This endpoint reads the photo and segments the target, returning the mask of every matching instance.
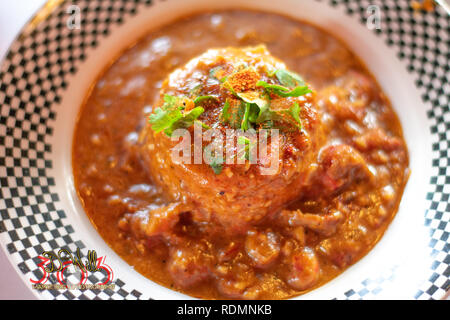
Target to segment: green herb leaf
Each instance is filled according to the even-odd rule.
[[[162,106],[155,109],[154,113],[150,114],[149,121],[151,123],[152,131],[159,132],[168,128],[174,123],[183,117],[183,115],[179,106],[181,103],[179,98],[168,95],[164,95],[164,103]]]
[[[265,128],[271,127],[275,124],[288,123],[292,124],[296,127],[301,128],[301,120],[299,115],[300,107],[297,103],[289,109],[284,111],[278,110],[271,110],[270,105],[270,94],[274,94],[284,98],[289,97],[299,97],[312,92],[298,74],[284,69],[272,69],[265,72],[271,76],[276,76],[280,84],[271,84],[264,81],[258,81],[255,86],[264,88],[263,94],[258,90],[240,92],[236,90],[228,80],[223,83],[223,87],[227,89],[242,102],[239,107],[233,98],[233,103],[227,101],[222,110],[222,118],[224,122],[228,122],[235,129],[249,130],[253,124],[262,124]]]
[[[230,116],[227,121],[230,125],[231,127],[235,129],[239,129],[242,127],[243,119],[245,114],[246,108],[246,104],[244,101],[238,100],[234,100],[230,103],[229,112]]]
[[[274,74],[282,85],[287,87],[292,88],[299,86],[305,86],[305,83],[301,77],[301,76],[296,73],[283,69],[277,69]]]
[[[200,96],[194,99],[194,103],[196,106],[202,103],[207,100],[214,100],[218,101],[218,98],[215,96],[210,95],[206,95],[204,96]]]
[[[174,131],[178,129],[185,129],[191,127],[194,123],[194,122],[204,111],[205,110],[201,107],[195,107],[187,113],[182,116],[181,118],[174,122],[171,126],[164,130],[165,133],[169,136],[171,136]]]
[[[286,87],[274,84],[270,84],[264,81],[258,81],[256,85],[264,88],[266,91],[271,92],[281,97],[297,97],[302,96],[308,93],[313,92],[306,85],[304,86],[300,86],[293,88],[295,89],[290,90]]]
[[[246,92],[238,93],[237,96],[247,103],[251,105],[248,111],[248,121],[251,123],[258,123],[258,118],[268,110],[270,106],[270,102],[268,97],[261,97],[259,92],[253,91],[249,91],[251,92]],[[247,125],[240,127],[244,131],[248,129]],[[245,114],[244,117],[245,119]]]
[[[264,81],[258,81],[255,86],[262,87],[267,90],[267,91],[276,93],[281,92],[288,92],[289,90],[289,89],[280,85],[274,84],[270,84]]]
[[[244,101],[251,104],[256,104],[259,108],[260,109],[264,109],[268,107],[269,103],[268,98],[265,98],[261,97],[259,92],[255,91],[248,91],[250,92],[245,92],[237,93],[237,96]]]
[[[149,116],[149,121],[152,126],[152,130],[156,132],[164,131],[169,137],[176,129],[183,128],[188,128],[194,124],[197,119],[205,110],[201,107],[196,107],[186,113],[182,113],[185,107],[181,98],[168,95],[164,95],[164,104],[160,107],[156,108],[154,112]]]
[[[230,104],[228,100],[226,100],[222,110],[222,121],[226,123],[227,122],[229,121],[231,115],[230,112]]]
[[[212,128],[211,127],[205,124],[201,121],[197,120],[196,121],[195,119],[194,124],[198,124],[200,126],[204,129],[208,130]]]
[[[216,175],[220,174],[222,172],[223,168],[223,159],[218,158],[214,158],[210,164],[209,164],[210,166],[213,170]]]
[[[264,127],[265,129],[273,127],[275,121],[281,121],[284,119],[281,115],[274,111],[269,108],[261,112],[257,120],[258,125],[259,124],[265,124]]]
[[[307,94],[312,92],[312,90],[307,87],[309,86],[298,86],[291,91],[286,93],[282,93],[281,96],[284,97],[299,97]]]
[[[301,129],[302,125],[302,123],[300,117],[300,107],[297,102],[295,104],[288,109],[290,110],[285,111],[285,113],[291,116],[298,124],[299,129]]]
[[[245,103],[245,109],[241,124],[241,129],[245,131],[248,130],[250,125],[249,124],[250,107],[250,103]]]
[[[276,111],[268,109],[258,117],[257,123],[262,124],[262,127],[265,129],[277,127],[276,123],[280,124],[283,123],[288,123],[300,129],[302,128],[302,124],[300,116],[300,112],[301,108],[298,103],[294,103],[288,110]]]
[[[250,139],[244,136],[239,136],[237,141],[239,145],[240,144],[244,144],[242,145],[250,144]]]
[[[243,159],[250,160],[252,148],[254,147],[254,144],[251,143],[250,139],[244,136],[239,136],[237,142],[238,144],[243,145],[244,145],[244,149],[242,154],[240,155],[240,159]]]
[[[250,105],[249,118],[249,122],[254,123],[256,123],[259,116],[260,110],[261,110],[259,106],[256,104],[252,104]]]

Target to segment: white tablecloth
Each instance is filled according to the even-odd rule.
[[[45,0],[20,0],[8,1],[2,0],[0,3],[0,60],[4,56],[9,46],[20,31],[23,26],[31,17],[45,2]],[[10,263],[4,251],[0,248],[0,299],[36,299],[30,290],[31,284],[25,284],[16,272]]]

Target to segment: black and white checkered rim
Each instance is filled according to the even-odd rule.
[[[21,34],[12,45],[0,68],[0,231],[7,238],[6,251],[19,262],[17,266],[25,278],[39,278],[43,275],[38,266],[40,261],[37,257],[44,251],[65,248],[74,253],[78,247],[85,256],[87,250],[82,240],[74,239],[75,230],[67,221],[64,208],[60,208],[59,197],[55,191],[55,179],[48,174],[53,165],[50,155],[54,152],[48,141],[53,134],[53,126],[57,117],[54,105],[60,102],[70,76],[77,72],[91,49],[108,36],[113,25],[121,24],[134,15],[144,6],[152,6],[152,0],[69,0],[59,6],[30,32]],[[427,114],[432,123],[431,130],[433,138],[433,175],[430,179],[429,192],[426,196],[429,205],[424,217],[424,223],[429,229],[430,240],[428,245],[433,259],[428,280],[415,294],[416,299],[440,299],[450,287],[450,256],[449,252],[450,210],[448,187],[450,183],[450,117],[449,104],[450,96],[449,75],[450,17],[441,7],[432,12],[413,13],[409,1],[379,0],[325,0],[331,6],[345,9],[347,14],[366,24],[365,12],[368,6],[374,4],[379,5],[383,12],[382,27],[374,30],[398,56],[399,60],[406,60],[408,71],[416,80],[416,85],[423,94],[422,99],[429,109]],[[104,290],[47,290],[43,298],[68,299],[151,299],[120,279],[114,279],[115,288]],[[395,273],[395,266],[387,275],[374,279],[369,279],[336,297],[338,299],[373,298],[383,290],[383,283],[392,279]],[[66,26],[66,7],[72,4],[79,6],[82,13],[81,29],[71,33]],[[88,277],[87,284],[96,284],[101,281],[95,274]],[[50,283],[57,283],[56,277],[50,276]]]

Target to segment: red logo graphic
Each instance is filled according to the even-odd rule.
[[[88,252],[87,259],[85,263],[82,261],[79,248],[78,247],[75,258],[69,250],[63,249],[59,250],[57,255],[49,251],[43,252],[38,258],[42,261],[37,265],[43,272],[41,279],[36,280],[30,279],[30,282],[36,285],[39,284],[45,284],[48,280],[50,274],[56,271],[56,277],[60,285],[68,287],[67,278],[66,280],[65,272],[71,265],[76,267],[81,271],[81,276],[78,285],[85,285],[88,277],[88,272],[93,273],[102,270],[106,273],[106,279],[103,283],[96,284],[101,286],[112,282],[114,278],[114,273],[111,267],[105,263],[106,256],[102,256],[98,258],[95,250],[89,250]],[[58,262],[58,268],[56,268],[55,263],[56,259]]]

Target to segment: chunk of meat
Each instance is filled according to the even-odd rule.
[[[344,220],[344,215],[339,211],[334,211],[330,213],[323,215],[317,214],[303,213],[299,210],[292,211],[288,210],[283,210],[279,215],[279,220],[282,224],[287,225],[293,227],[305,227],[326,236],[329,236],[335,233],[338,225]]]
[[[250,288],[255,284],[256,280],[255,274],[252,268],[246,264],[242,263],[236,263],[234,264],[224,264],[218,265],[215,269],[215,274],[217,278],[217,287],[220,292],[224,295],[230,298],[238,299],[245,298],[246,294],[246,290]]]
[[[291,257],[290,262],[290,266],[289,271],[287,275],[286,282],[292,287],[298,290],[305,290],[310,288],[316,284],[319,278],[320,274],[320,267],[319,262],[313,251],[309,247],[304,247],[300,252],[294,253]]]
[[[325,187],[327,191],[332,193],[342,189],[353,182],[362,179],[372,179],[373,175],[370,171],[366,162],[359,152],[350,146],[348,145],[342,144],[340,145],[332,145],[324,148],[321,151],[319,160],[321,168],[319,175],[321,185]]]
[[[156,208],[150,207],[131,213],[125,214],[120,223],[123,229],[129,229],[138,237],[150,237],[162,235],[166,233],[170,233],[179,220],[181,213],[189,211],[193,209],[192,206],[184,203],[175,202],[164,206]]]
[[[329,258],[331,262],[340,268],[345,268],[354,262],[362,250],[362,243],[355,241],[344,239],[340,240],[336,239],[324,239],[320,244],[317,250]]]
[[[377,92],[379,91],[371,79],[358,72],[350,72],[348,75],[342,78],[335,84],[324,88],[318,94],[319,98],[318,105],[323,108],[337,121],[348,120],[352,120],[361,123],[366,115],[367,111],[367,106],[373,101],[378,99]]]
[[[276,234],[270,231],[266,232],[254,231],[253,230],[248,233],[245,243],[245,248],[248,256],[251,258],[254,265],[259,268],[264,268],[269,266],[274,263],[277,259],[279,255],[280,251],[280,244],[278,238]]]
[[[183,288],[187,288],[200,283],[208,279],[211,275],[210,270],[211,270],[212,258],[207,253],[207,248],[198,243],[189,243],[184,246],[178,246],[170,249],[170,258],[168,264],[167,269],[173,280],[176,285]]]
[[[218,255],[218,261],[222,263],[223,262],[227,262],[232,260],[239,253],[240,249],[240,244],[237,242],[232,241],[234,242],[229,243],[224,249],[219,250]]]
[[[379,128],[369,130],[362,135],[357,137],[353,139],[355,147],[359,150],[364,151],[368,151],[374,149],[379,149],[387,151],[391,151],[397,149],[402,148],[403,144],[401,139],[397,137],[392,137],[387,134],[384,130]]]

